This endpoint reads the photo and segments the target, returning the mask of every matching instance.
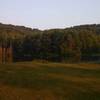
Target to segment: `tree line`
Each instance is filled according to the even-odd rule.
[[[12,45],[13,51],[13,57],[14,61],[25,61],[40,60],[44,60],[58,62],[71,62],[88,61],[100,61],[100,25],[98,24],[88,25],[84,25],[76,26],[68,28],[62,29],[54,29],[46,30],[42,31],[38,29],[33,29],[22,26],[18,26],[10,25],[0,24],[0,43],[1,45],[2,41],[6,41],[7,43],[10,41]]]

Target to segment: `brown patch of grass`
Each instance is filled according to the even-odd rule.
[[[89,69],[93,70],[92,69],[94,70],[95,69],[100,69],[100,64],[90,63],[78,63],[76,64],[72,63],[74,64],[68,63],[54,63],[50,62],[52,63],[48,62],[44,63],[46,62],[38,62],[34,61],[36,62],[32,61],[34,62],[29,63],[31,64],[35,65],[33,64],[40,66],[41,65],[53,67],[62,67],[60,66],[64,67],[68,67],[77,68]]]
[[[62,74],[49,74],[46,76],[56,78],[67,80],[68,80],[76,82],[82,82],[87,83],[96,82],[96,81],[100,82],[100,78],[90,77],[84,77],[70,76],[66,76]]]
[[[14,87],[1,84],[0,85],[0,100],[57,100],[52,92],[47,90],[34,90],[32,89],[33,90],[30,89],[20,88],[16,87],[18,88]]]
[[[82,87],[83,89],[84,86],[87,87],[85,86],[89,87],[95,91],[98,91],[99,93],[100,89],[100,78],[90,77],[83,77],[71,76],[67,76],[60,74],[48,74],[48,76],[47,74],[48,78],[53,78],[61,80],[63,79],[63,80],[72,82],[73,83],[73,87],[76,88],[77,86],[78,89]],[[83,91],[85,90],[84,88]],[[74,83],[75,83],[75,84],[74,85]],[[79,84],[79,85],[78,86],[78,84]]]
[[[8,64],[0,65],[1,81],[2,84],[0,84],[0,100],[67,100],[68,97],[68,100],[92,100],[100,100],[99,94],[100,92],[100,78],[99,80],[100,75],[99,73],[100,71],[99,64],[87,64],[83,63],[73,64],[53,63],[31,62],[20,62],[22,63]],[[2,80],[6,80],[4,84]],[[8,80],[12,79],[11,80],[11,81]],[[26,84],[23,83],[26,82]]]
[[[42,66],[55,67],[65,67],[69,68],[67,67],[74,68],[79,68],[92,70],[96,69],[100,69],[100,64],[84,63],[71,64],[69,63],[70,64],[66,63],[54,63],[50,62],[52,63],[48,62],[44,62],[38,61],[40,62],[36,61],[31,61],[33,62],[22,62],[18,63],[8,64],[9,65],[13,66],[11,65],[15,66],[15,68],[29,67],[36,68],[41,68]]]

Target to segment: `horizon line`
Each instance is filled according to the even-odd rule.
[[[22,27],[33,29],[37,29],[42,31],[46,30],[55,29],[63,29],[70,28],[78,26],[91,25],[99,25],[100,23],[88,23],[82,24],[78,24],[74,25],[76,24],[72,25],[67,25],[64,27],[65,26],[59,27],[49,28],[45,28],[33,27],[29,25],[20,24],[16,24],[3,22],[0,21],[0,24],[9,25],[17,26]]]

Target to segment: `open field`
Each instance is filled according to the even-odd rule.
[[[0,64],[0,100],[100,100],[100,64],[83,64],[85,63],[77,64],[69,64],[51,63],[47,63],[29,62],[31,63],[28,62],[24,63],[6,64]]]

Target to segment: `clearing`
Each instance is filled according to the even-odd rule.
[[[0,100],[100,100],[100,64],[83,63],[75,64],[67,64],[57,63],[53,63],[29,62],[22,63],[6,64],[0,64]]]

